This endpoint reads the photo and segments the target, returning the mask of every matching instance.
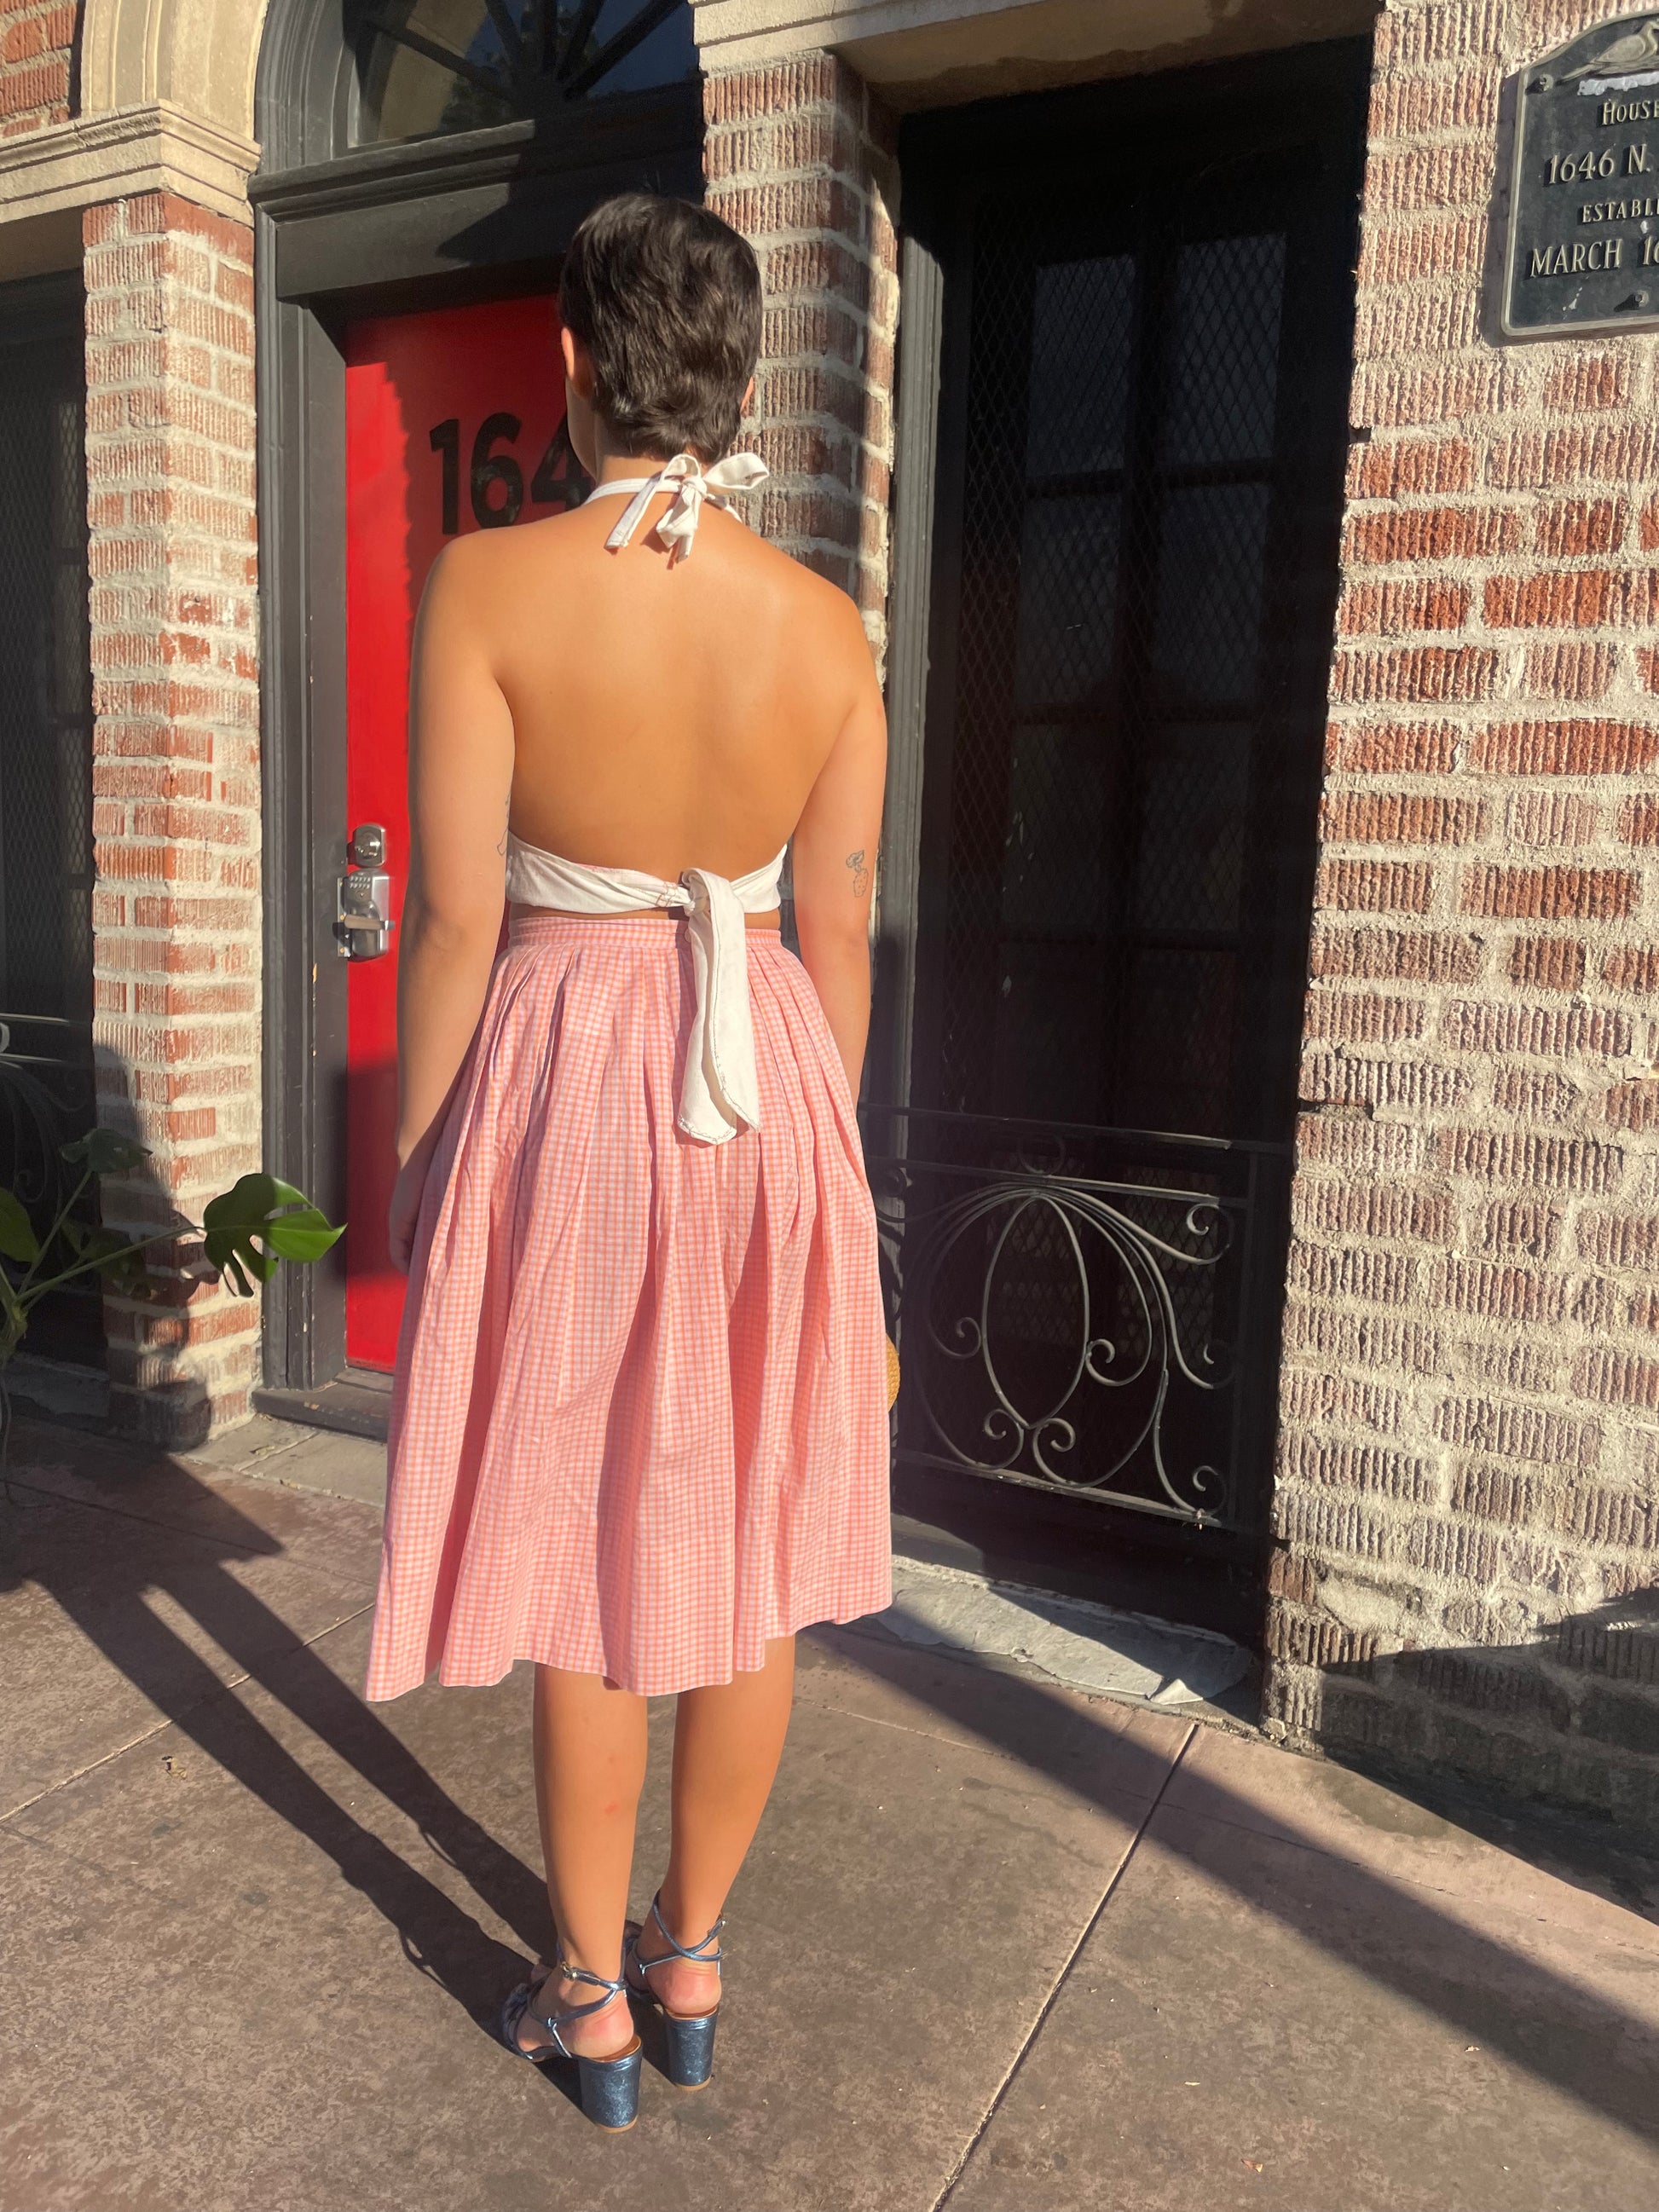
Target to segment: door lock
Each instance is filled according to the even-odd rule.
[[[340,957],[358,961],[380,957],[388,951],[390,937],[397,924],[390,915],[391,877],[379,866],[386,857],[386,843],[384,825],[371,823],[359,825],[353,833],[347,850],[350,866],[337,880],[337,935]]]

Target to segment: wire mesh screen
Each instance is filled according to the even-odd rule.
[[[1091,196],[1070,185],[1063,192],[986,207],[973,240],[961,560],[937,1100],[948,1109],[1219,1135],[1268,1135],[1262,1059],[1277,1050],[1257,990],[1279,868],[1264,847],[1310,827],[1285,786],[1308,775],[1317,717],[1287,732],[1275,683],[1288,480],[1282,456],[1299,434],[1284,375],[1288,223],[1261,192],[1193,204],[1186,234],[1123,209],[1079,215]]]
[[[78,316],[71,311],[0,349],[0,1176],[36,1212],[50,1215],[62,1182],[58,1146],[92,1120],[92,775],[83,374]],[[31,1347],[88,1357],[98,1352],[97,1297],[92,1293],[42,1310],[31,1331]]]
[[[917,235],[936,256],[943,289],[936,537],[910,1055],[905,1097],[866,1111],[902,1376],[896,1432],[899,1468],[964,1472],[1204,1526],[1206,1558],[1243,1557],[1261,1526],[1337,551],[1351,358],[1352,240],[1367,63],[1358,46],[1010,105],[1005,124],[920,118],[905,142],[924,178]]]

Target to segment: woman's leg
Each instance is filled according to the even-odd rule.
[[[645,1698],[605,1686],[601,1678],[538,1665],[536,1671],[534,1745],[536,1787],[550,1906],[567,1963],[611,1978],[618,1973],[633,1853],[637,1805],[646,1769],[647,1708]],[[634,2033],[625,2000],[620,1997],[603,2011],[562,2032],[571,2051],[593,2057],[625,2048]],[[591,1986],[550,1976],[535,1999],[535,2010],[546,2015],[590,2002],[599,1994]],[[520,2030],[520,2043],[532,2048],[546,2038],[527,2017]]]
[[[672,1825],[670,1863],[659,1892],[661,1916],[677,1941],[691,1945],[714,1926],[754,1835],[772,1787],[787,1728],[793,1695],[794,1648],[793,1637],[769,1642],[762,1669],[736,1674],[731,1683],[682,1692],[678,1704],[672,1778]],[[651,1986],[672,2011],[693,2014],[711,2008],[719,2000],[719,1980],[713,1966],[693,1965],[665,1953],[665,1963],[653,1969]],[[665,1949],[655,1925],[647,1920],[640,1945],[642,1963]]]

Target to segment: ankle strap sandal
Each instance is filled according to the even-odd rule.
[[[556,2056],[574,2060],[578,2069],[582,2110],[590,2121],[610,2131],[623,2131],[635,2124],[637,2113],[642,2048],[637,2033],[623,2051],[602,2059],[571,2051],[560,2032],[577,2021],[596,2014],[628,1990],[625,1978],[610,1979],[568,1964],[561,1947],[553,1963],[538,1981],[526,1981],[512,1990],[503,2003],[499,2027],[501,2039],[513,2054],[537,2064]],[[549,1982],[560,1976],[574,1983],[595,1987],[602,1995],[558,2014],[544,2014],[534,2009],[534,2001]],[[526,2017],[547,2032],[550,2040],[527,2050],[519,2041],[519,2031]]]
[[[721,1969],[724,1956],[717,1939],[725,1924],[723,1915],[701,1940],[690,1946],[681,1944],[669,1930],[661,1915],[659,1899],[653,1899],[649,1917],[669,1950],[647,1960],[640,1954],[639,1944],[645,1929],[631,1926],[625,1936],[623,1962],[626,1984],[631,1994],[647,1999],[661,2014],[666,2035],[669,2079],[675,2087],[688,2090],[703,2087],[710,2079],[719,2002],[704,2014],[687,2014],[672,2012],[648,1984],[650,1970],[676,1958]]]

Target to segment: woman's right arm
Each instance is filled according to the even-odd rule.
[[[851,685],[851,704],[798,823],[793,843],[792,869],[795,918],[801,958],[821,1001],[854,1099],[858,1097],[868,1032],[871,1000],[869,926],[880,832],[886,761],[886,730],[882,697],[862,625],[850,600],[843,600],[841,628],[830,647]]]

